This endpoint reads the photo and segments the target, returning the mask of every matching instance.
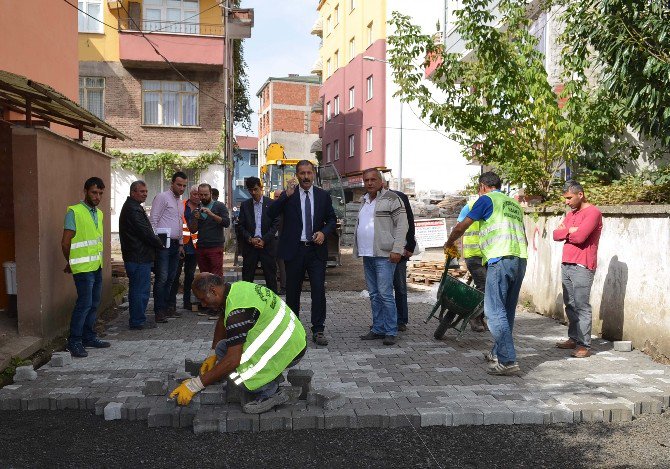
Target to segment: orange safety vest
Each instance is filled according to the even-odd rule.
[[[184,210],[182,216],[182,225],[183,243],[184,245],[188,244],[190,240],[193,240],[193,246],[197,248],[197,240],[198,236],[197,233],[191,233],[189,230],[187,221],[185,217],[185,211],[189,200],[184,200]]]

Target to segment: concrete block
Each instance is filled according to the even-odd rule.
[[[325,424],[324,421],[324,411],[320,409],[309,409],[305,410],[292,412],[292,419],[293,421],[292,426],[293,430],[314,429],[323,429]]]
[[[223,385],[219,384],[220,385],[212,385],[208,386],[202,391],[198,394],[200,397],[200,405],[221,405],[225,403],[226,399],[226,392],[224,389]]]
[[[483,425],[509,425],[514,424],[514,413],[510,410],[502,410],[486,409],[482,409],[483,415]]]
[[[152,406],[148,414],[147,421],[149,427],[168,427],[172,426],[173,414],[174,409],[175,409],[174,405],[169,405],[169,403],[163,403]]]
[[[72,355],[68,352],[54,352],[49,363],[49,367],[61,367],[69,365],[72,363]]]
[[[420,416],[420,427],[433,426],[442,426],[447,425],[446,417],[447,413],[447,409],[442,407],[437,408],[418,408],[416,409]]]
[[[632,341],[615,341],[614,340],[613,345],[615,351],[624,352],[631,352],[632,350]]]
[[[139,404],[138,402],[127,402],[122,405],[121,411],[121,420],[128,420],[132,421],[136,420],[136,410]]]
[[[359,428],[387,428],[389,425],[389,417],[387,411],[383,409],[356,409],[355,411]]]
[[[297,386],[302,388],[301,399],[307,399],[308,394],[311,390],[311,382],[314,374],[313,370],[304,370],[292,368],[288,370],[287,377],[289,383],[293,386]]]
[[[324,411],[324,428],[328,429],[337,428],[358,428],[357,417],[354,409],[339,409],[337,410],[328,410]]]
[[[633,417],[632,411],[628,408],[621,407],[619,408],[610,408],[607,417],[606,421],[615,422],[632,421]]]
[[[556,408],[551,411],[551,423],[573,423],[574,419],[574,411],[566,408]]]
[[[0,401],[0,410],[21,410],[21,402],[20,398],[16,397],[3,396],[3,397]]]
[[[148,378],[145,382],[142,392],[144,396],[165,396],[168,390],[166,381],[162,379],[158,378]]]
[[[116,402],[109,402],[104,408],[104,416],[105,420],[116,420],[121,419],[121,410],[124,403]]]
[[[34,370],[32,365],[27,366],[21,366],[16,368],[13,380],[16,383],[31,381],[37,380],[37,372]]]
[[[315,405],[324,409],[325,410],[335,410],[341,408],[348,403],[348,399],[341,394],[333,391],[324,390],[308,394],[308,403],[313,401]]]
[[[544,414],[546,413],[541,410],[537,409],[514,409],[513,414],[514,424],[544,424]]]
[[[408,409],[403,410],[399,409],[388,409],[387,412],[389,419],[388,427],[395,428],[411,426],[412,427],[417,428],[421,426],[421,416],[416,410]]]
[[[663,410],[663,404],[662,400],[653,399],[652,397],[648,399],[641,402],[641,414],[661,414]]]
[[[458,409],[450,409],[452,414],[452,425],[456,426],[463,425],[483,425],[484,421],[484,416],[482,412],[478,409],[466,408],[462,408]]]
[[[194,377],[199,375],[200,368],[203,362],[201,359],[200,361],[187,358],[186,357],[184,367],[186,374],[187,372],[190,376]]]
[[[220,431],[220,421],[222,418],[224,423],[226,419],[226,415],[216,415],[212,413],[206,412],[198,412],[194,417],[192,421],[194,434],[198,434],[216,432]],[[224,432],[225,430],[225,424],[224,426]]]
[[[75,410],[79,409],[79,400],[76,396],[69,394],[60,394],[57,400],[57,410],[66,410],[71,409]],[[50,403],[50,409],[51,407],[51,401]],[[104,408],[103,413],[104,415]]]
[[[226,431],[229,432],[248,431],[257,432],[260,428],[260,419],[258,414],[247,414],[240,411],[231,411],[227,413],[226,424]]]
[[[603,409],[596,406],[592,406],[588,405],[581,409],[581,422],[605,422],[605,413]]]
[[[194,419],[198,412],[198,410],[194,409],[189,406],[181,408],[179,416],[179,428],[188,428],[193,426]],[[174,421],[173,424],[174,426]]]
[[[259,415],[260,431],[285,430],[292,430],[292,415],[291,411],[287,409],[282,409],[284,410],[270,411]]]

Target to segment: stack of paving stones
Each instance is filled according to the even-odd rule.
[[[107,419],[146,420],[148,425],[192,428],[195,433],[336,428],[503,424],[545,424],[590,421],[626,421],[642,414],[663,412],[670,404],[670,368],[654,362],[639,351],[617,351],[611,342],[594,339],[594,355],[586,359],[572,359],[566,351],[555,349],[553,343],[566,337],[566,328],[554,320],[520,311],[514,328],[518,359],[523,371],[519,377],[497,377],[488,375],[481,354],[491,348],[490,335],[467,331],[458,342],[450,331],[441,342],[431,339],[437,322],[422,323],[433,305],[419,302],[426,296],[410,294],[410,324],[395,346],[383,346],[380,341],[360,341],[358,336],[367,331],[370,323],[369,300],[351,292],[328,292],[327,347],[316,347],[310,342],[304,358],[286,374],[284,389],[298,399],[295,404],[281,406],[265,414],[251,415],[241,412],[247,396],[231,381],[215,385],[198,394],[188,407],[180,407],[166,396],[184,379],[195,375],[210,349],[214,323],[185,310],[183,316],[155,329],[128,331],[125,314],[108,326],[106,339],[113,343],[111,349],[90,349],[86,359],[71,359],[67,353],[56,353],[48,364],[35,371],[31,367],[21,368],[13,384],[0,389],[0,410],[87,409]],[[309,300],[303,302],[302,311],[310,311]]]

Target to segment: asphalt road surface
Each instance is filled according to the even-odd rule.
[[[107,421],[85,411],[34,411],[30,412],[0,412],[0,468],[45,467],[125,467],[189,468],[210,467],[232,468],[285,467],[308,468],[394,468],[398,467],[483,468],[575,468],[670,467],[670,413],[644,417],[628,423],[612,424],[481,426],[383,429],[354,429],[195,435],[187,429],[148,428],[145,422]]]

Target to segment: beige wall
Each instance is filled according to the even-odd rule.
[[[632,340],[634,347],[645,350],[654,355],[660,354],[670,358],[670,297],[667,293],[670,283],[670,206],[621,206],[603,207],[603,227],[598,254],[598,264],[591,293],[591,302],[593,309],[593,333],[610,340]],[[560,269],[563,243],[553,241],[553,232],[562,220],[564,214],[548,214],[537,217],[531,215],[526,217],[526,228],[529,244],[529,254],[528,265],[522,289],[522,298],[532,302],[537,311],[544,315],[564,319]]]
[[[13,153],[15,244],[17,268],[19,334],[51,338],[67,331],[70,316],[76,297],[76,293],[72,276],[62,272],[65,265],[60,246],[66,207],[82,199],[84,181],[92,176],[99,176],[106,185],[104,196],[99,208],[103,211],[105,223],[104,228],[104,254],[102,310],[111,303],[110,227],[109,216],[110,159],[105,155],[44,129],[14,127],[12,142]]]

